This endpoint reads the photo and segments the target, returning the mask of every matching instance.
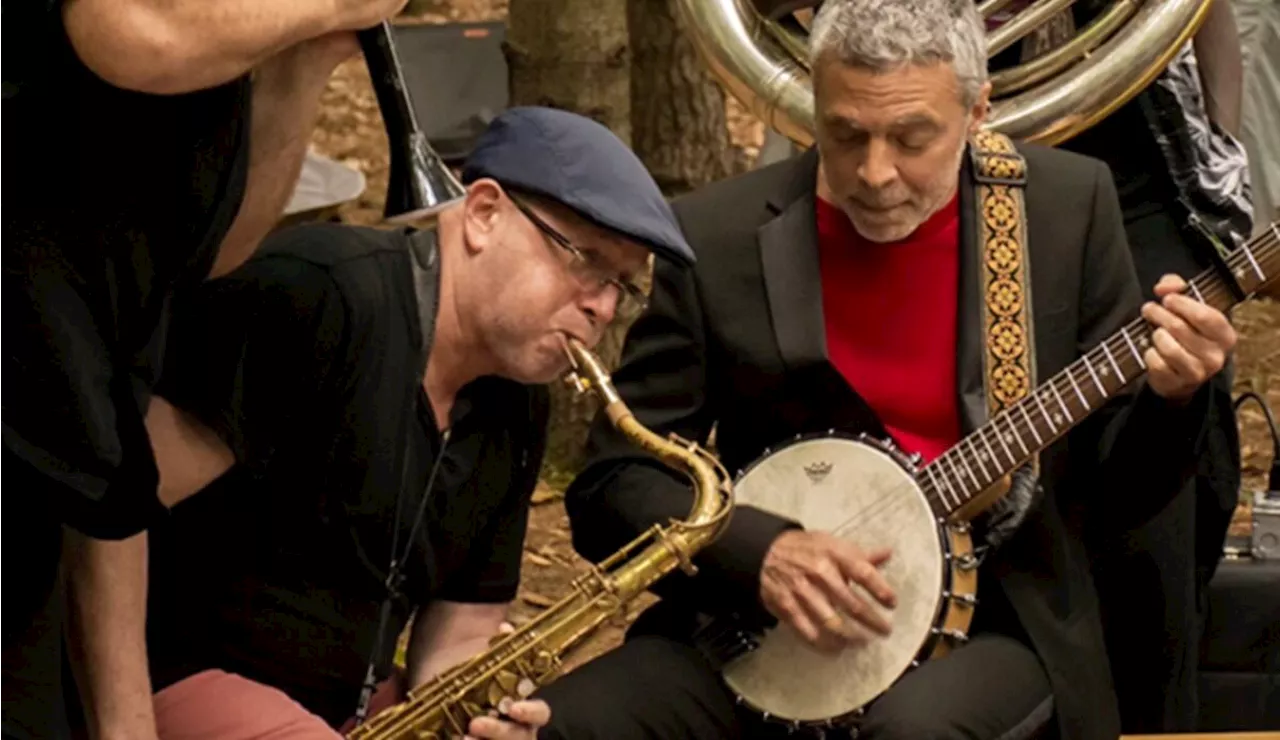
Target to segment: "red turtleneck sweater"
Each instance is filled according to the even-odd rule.
[[[867,401],[905,452],[920,452],[928,462],[960,439],[956,389],[956,348],[959,206],[955,198],[901,242],[873,243],[861,237],[843,212],[819,197],[817,211],[822,295],[829,360],[858,394]]]

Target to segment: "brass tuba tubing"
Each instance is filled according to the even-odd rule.
[[[988,19],[995,14],[1014,2],[1016,0],[982,0],[978,6],[979,13],[984,19]]]
[[[390,172],[383,219],[390,223],[407,223],[434,216],[443,208],[465,196],[465,190],[432,147],[420,125],[405,82],[404,73],[389,22],[385,21],[357,33],[388,137],[390,161]]]
[[[1054,146],[1075,136],[1120,108],[1154,80],[1201,25],[1213,0],[1143,0],[1136,12],[1112,8],[1104,22],[1094,22],[1087,30],[1087,40],[1046,61],[1014,67],[998,80],[1021,92],[1018,96],[993,99],[987,126],[1015,138]],[[792,41],[778,38],[778,25],[767,23],[750,0],[676,0],[677,9],[704,63],[726,89],[764,123],[803,147],[813,144],[814,104],[810,76]],[[1011,30],[999,29],[992,35],[999,47],[1041,23],[1038,13],[1027,20],[1011,20]],[[1043,11],[1059,12],[1070,3],[1065,0],[1043,0],[1036,5]],[[1003,0],[986,0],[978,6],[987,15],[1008,4]]]
[[[1068,72],[1054,80],[1055,84],[1029,90],[1017,96],[994,103],[989,126],[1013,137],[1056,145],[1093,126],[1129,101],[1154,80],[1202,24],[1212,0],[1146,0],[1129,23]]]
[[[990,78],[993,88],[992,95],[999,97],[1021,92],[1057,74],[1072,64],[1084,58],[1118,30],[1136,13],[1140,0],[1119,0],[1069,41],[1023,64],[991,74]]]
[[[1038,0],[1016,17],[987,35],[987,53],[989,58],[995,56],[1047,22],[1060,12],[1069,8],[1075,0]]]

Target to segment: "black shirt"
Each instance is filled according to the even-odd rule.
[[[411,251],[429,265],[434,235],[312,224],[271,237],[252,261],[228,277],[212,282],[179,310],[174,344],[160,392],[213,427],[236,453],[238,465],[207,489],[175,508],[170,523],[152,530],[149,647],[156,690],[203,669],[218,667],[276,687],[336,726],[355,710],[378,623],[399,498],[401,551],[424,495],[430,469],[443,448],[440,469],[406,563],[405,580],[381,656],[383,676],[389,668],[396,638],[416,607],[437,599],[470,603],[508,601],[515,597],[528,507],[541,459],[548,412],[547,391],[489,376],[463,387],[453,409],[446,446],[421,386],[426,356],[420,313],[435,321],[434,269],[425,272],[423,296],[415,292]]]
[[[4,502],[4,733],[20,737],[61,737],[67,733],[60,684],[61,597],[57,577],[63,523],[95,536],[120,537],[138,532],[159,512],[155,467],[141,418],[164,351],[169,298],[205,278],[242,202],[248,166],[250,82],[247,76],[215,88],[179,95],[151,95],[119,89],[103,81],[80,62],[64,32],[58,0],[28,0],[4,5],[3,82],[4,204],[2,222],[4,318],[3,410]]]
[[[248,76],[215,88],[177,95],[153,95],[119,89],[102,80],[80,62],[65,33],[58,2],[32,0],[6,10],[4,73],[5,77],[3,253],[5,309],[3,438],[6,451],[50,479],[38,498],[53,499],[54,516],[95,536],[120,537],[140,531],[157,508],[154,463],[140,419],[164,352],[169,299],[205,278],[242,202],[247,174],[250,83]]]

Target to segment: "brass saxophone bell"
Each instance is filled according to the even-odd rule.
[[[465,189],[430,144],[418,121],[406,84],[390,25],[385,21],[358,34],[389,141],[390,171],[383,218],[387,223],[402,224],[433,217],[449,205],[465,197]]]

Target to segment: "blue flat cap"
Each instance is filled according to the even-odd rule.
[[[688,266],[694,262],[694,254],[682,233],[668,203],[652,177],[636,155],[606,127],[586,117],[565,111],[542,107],[512,107],[494,119],[479,138],[461,173],[464,185],[488,176],[508,187],[540,194],[571,208],[586,219],[649,247],[658,255]]]

